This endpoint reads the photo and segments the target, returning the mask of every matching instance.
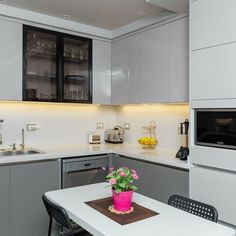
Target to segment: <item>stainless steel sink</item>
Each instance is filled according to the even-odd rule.
[[[10,156],[21,155],[39,154],[43,153],[44,152],[34,149],[30,149],[18,150],[14,150],[0,149],[0,157]]]

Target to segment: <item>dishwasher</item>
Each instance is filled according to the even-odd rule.
[[[68,158],[62,159],[62,188],[67,188],[80,186],[97,183],[104,182],[106,181],[106,175],[108,175],[109,171],[109,159],[108,155],[97,155],[95,156],[78,157]]]

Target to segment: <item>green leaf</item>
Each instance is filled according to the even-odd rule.
[[[125,188],[126,186],[126,184],[122,182],[120,184],[119,182],[119,186],[122,188]]]

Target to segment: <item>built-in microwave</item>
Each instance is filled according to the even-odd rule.
[[[236,149],[236,109],[196,109],[195,112],[195,144],[198,145],[223,148],[232,149]]]

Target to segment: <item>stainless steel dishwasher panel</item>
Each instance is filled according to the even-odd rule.
[[[86,158],[82,158],[64,159],[62,169],[63,169],[62,178],[62,188],[67,188],[80,186],[97,183],[104,182],[109,171],[109,160],[108,156],[102,156],[90,157]]]

